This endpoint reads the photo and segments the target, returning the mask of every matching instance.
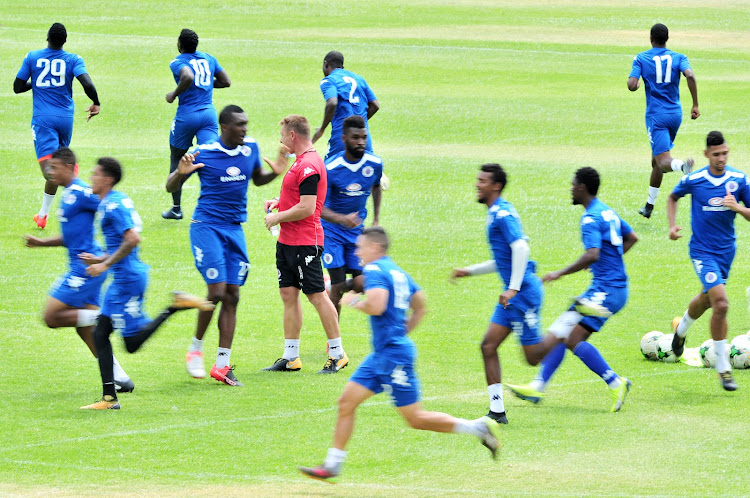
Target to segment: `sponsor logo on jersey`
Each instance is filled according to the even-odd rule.
[[[374,168],[370,166],[365,166],[362,170],[362,175],[365,177],[371,177],[374,173]]]
[[[723,198],[719,197],[716,197],[709,199],[708,204],[712,206],[721,206],[723,203]]]
[[[724,206],[702,206],[702,211],[707,212],[715,212],[728,211],[729,209],[728,207]]]
[[[306,167],[303,171],[303,176],[307,176],[309,174],[314,172],[314,169],[310,167]]]
[[[362,188],[362,186],[361,185],[357,183],[355,183],[348,185],[346,188],[347,191],[352,192],[357,192],[361,190]]]
[[[240,168],[234,166],[230,166],[226,171],[227,176],[221,176],[220,179],[221,182],[229,182],[244,181],[247,179],[246,175],[242,174]]]

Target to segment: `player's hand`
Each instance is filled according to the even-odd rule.
[[[453,284],[457,284],[456,280],[460,278],[462,278],[470,276],[469,272],[465,269],[461,268],[453,268],[451,276],[449,281]]]
[[[93,277],[97,277],[108,270],[108,266],[104,263],[96,263],[86,267],[85,273]]]
[[[278,197],[273,199],[264,201],[264,210],[267,212],[274,210],[278,207],[279,201]]]
[[[696,119],[700,116],[700,112],[698,106],[693,106],[691,110],[691,119],[695,120]]]
[[[682,237],[682,234],[678,233],[682,230],[682,227],[676,225],[672,227],[670,227],[669,234],[669,238],[672,240],[677,240]]]
[[[204,163],[195,163],[195,158],[199,155],[200,151],[197,151],[193,154],[189,152],[183,155],[178,164],[177,172],[182,175],[187,175],[191,173],[200,168],[204,167]]]
[[[279,222],[280,214],[278,213],[267,213],[264,220],[266,227],[268,230],[272,229],[270,228],[280,223]]]
[[[728,207],[731,211],[739,212],[740,206],[735,197],[731,193],[727,192],[727,193],[723,199],[723,206]]]
[[[554,281],[558,279],[562,276],[562,272],[560,271],[553,271],[555,272],[550,272],[546,274],[542,277],[542,282],[544,283]]]
[[[103,262],[107,256],[103,255],[97,256],[90,253],[80,253],[78,257],[88,266],[99,263]]]
[[[510,300],[511,299],[517,295],[518,291],[513,289],[509,289],[505,291],[499,296],[499,304],[503,305],[504,308],[507,308],[508,305]]]
[[[341,301],[344,305],[348,306],[352,306],[353,302],[358,300],[361,299],[362,295],[361,293],[358,293],[354,291],[350,291],[348,292],[342,296]]]
[[[170,92],[168,92],[165,97],[167,102],[171,104],[172,103],[173,103],[176,97],[174,92],[172,91]]]
[[[42,245],[42,240],[34,236],[30,235],[24,235],[23,238],[25,242],[26,247],[41,247]]]
[[[92,104],[87,110],[86,108],[87,116],[87,123],[93,117],[99,114],[100,112],[100,106],[98,105]]]
[[[348,228],[353,228],[357,227],[361,225],[363,221],[358,215],[358,212],[354,212],[346,215],[342,215],[338,224]]]
[[[313,144],[323,136],[324,130],[320,128],[316,128],[313,136],[311,140]]]
[[[281,144],[279,150],[276,161],[272,161],[265,157],[262,158],[266,163],[273,171],[275,174],[279,175],[283,174],[286,170],[288,165],[288,158],[291,154],[291,150],[285,145]]]

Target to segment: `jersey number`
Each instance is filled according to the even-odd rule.
[[[197,86],[202,87],[206,87],[210,86],[210,78],[211,74],[209,65],[207,60],[203,59],[191,59],[190,62],[195,74],[194,83]]]
[[[655,63],[656,77],[656,84],[667,83],[671,83],[672,56],[667,54],[668,55],[654,56],[653,59]],[[666,71],[663,73],[662,66],[662,61],[666,61]]]
[[[393,279],[394,287],[394,307],[398,309],[405,310],[409,309],[409,297],[410,297],[408,280],[405,274],[396,270],[391,270],[390,273]]]
[[[601,212],[602,218],[610,224],[610,243],[614,246],[620,246],[623,244],[623,240],[620,234],[621,232],[621,222],[619,217],[611,210],[606,210]]]
[[[359,104],[360,100],[359,97],[354,95],[356,91],[357,87],[357,81],[352,78],[348,76],[344,76],[343,81],[350,84],[351,86],[349,94],[349,98],[348,101],[352,104]]]
[[[52,61],[43,58],[37,60],[36,65],[37,68],[43,68],[36,81],[36,87],[40,88],[44,88],[52,86],[57,87],[65,86],[65,70],[66,68],[65,61],[61,59],[53,59]],[[47,75],[51,75],[50,79]]]

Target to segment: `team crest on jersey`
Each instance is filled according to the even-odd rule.
[[[70,205],[74,204],[76,201],[76,197],[73,193],[69,193],[64,196],[63,201],[65,204]]]
[[[240,149],[240,153],[246,157],[251,155],[251,150],[249,146],[243,145]]]
[[[362,170],[362,175],[365,177],[371,177],[374,173],[374,168],[371,166],[365,166]]]
[[[712,206],[721,206],[723,203],[723,198],[719,197],[716,197],[709,199],[708,204]]]
[[[325,253],[323,256],[323,261],[327,264],[331,264],[333,260],[333,256],[329,253]]]
[[[737,191],[739,186],[737,182],[733,180],[726,182],[726,189],[729,193]]]

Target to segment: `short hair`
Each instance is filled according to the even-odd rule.
[[[367,126],[363,117],[358,115],[351,115],[344,120],[342,129],[344,134],[350,129],[354,128],[355,129],[365,129]]]
[[[196,32],[192,30],[188,29],[182,29],[180,34],[178,40],[183,50],[188,53],[194,53],[196,50],[199,42],[199,38]]]
[[[244,110],[240,107],[236,105],[228,105],[223,108],[219,115],[219,124],[230,124],[231,120],[231,116],[236,113],[244,113]]]
[[[390,242],[389,238],[384,228],[380,226],[371,226],[365,228],[362,233],[362,236],[368,240],[381,246],[382,250],[387,253]]]
[[[328,63],[329,66],[336,68],[343,68],[344,64],[344,57],[342,53],[337,51],[330,51],[325,55],[324,61]]]
[[[707,149],[713,146],[717,146],[725,144],[725,139],[722,133],[718,131],[712,131],[707,134],[706,140],[706,147]]]
[[[284,118],[280,121],[280,125],[290,130],[295,131],[299,135],[305,137],[310,137],[310,126],[307,119],[304,116],[292,114]]]
[[[101,167],[101,170],[104,175],[114,179],[113,186],[117,184],[121,181],[123,174],[121,165],[119,161],[114,158],[110,157],[102,157],[97,160],[97,164]]]
[[[483,172],[491,173],[493,182],[502,184],[501,192],[507,184],[507,175],[505,171],[500,164],[496,163],[489,163],[481,165],[480,170]]]
[[[47,38],[48,42],[55,46],[61,47],[66,43],[67,37],[67,33],[66,29],[64,25],[60,23],[54,23],[48,30]]]
[[[657,23],[651,29],[650,33],[651,37],[655,43],[659,45],[664,45],[668,41],[669,35],[668,29],[665,24]]]
[[[577,170],[575,174],[575,179],[577,183],[585,185],[587,191],[590,195],[595,196],[597,195],[600,184],[600,177],[597,171],[591,167],[584,167]]]
[[[53,159],[57,159],[61,160],[64,164],[74,165],[78,162],[75,154],[72,150],[67,147],[61,147],[52,154],[51,157]]]

